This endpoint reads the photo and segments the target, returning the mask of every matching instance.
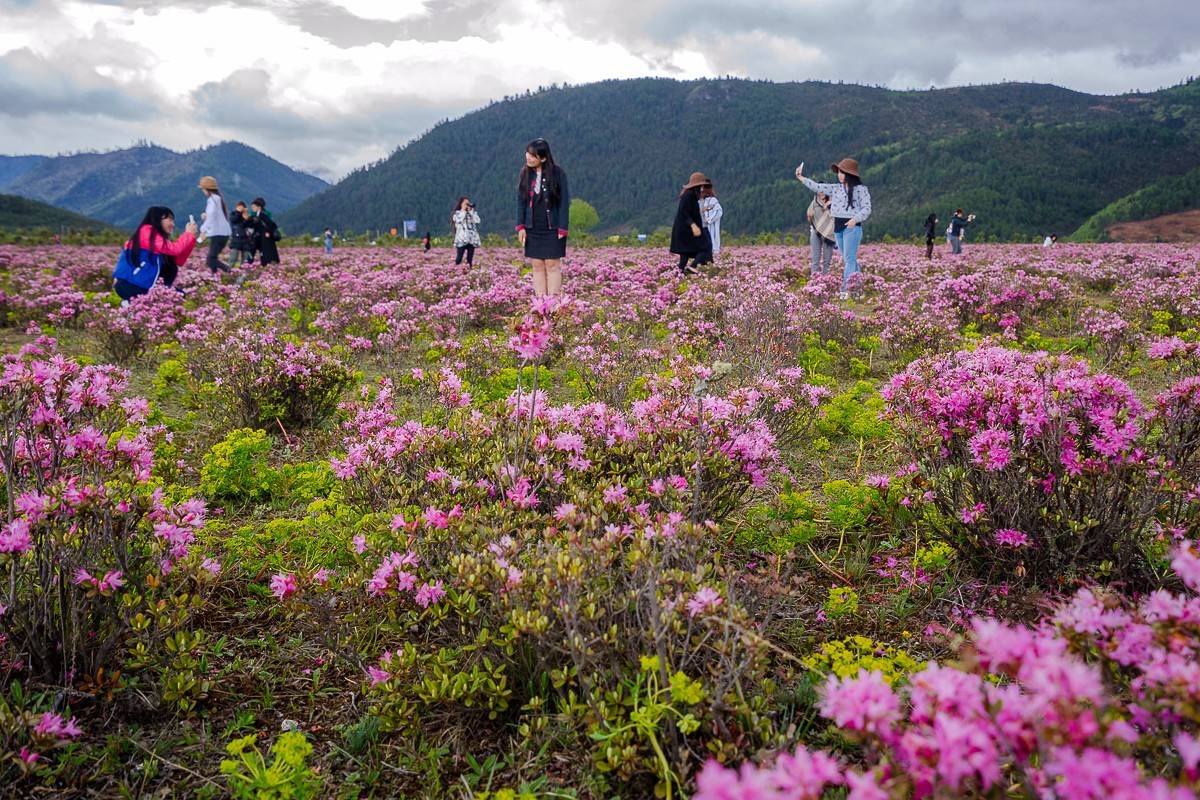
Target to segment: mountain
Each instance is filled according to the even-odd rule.
[[[931,210],[946,220],[954,207],[964,206],[980,216],[974,238],[1028,238],[1050,230],[1070,232],[1107,204],[1162,177],[1181,174],[1200,164],[1200,81],[1152,93],[1100,97],[1047,85],[1014,83],[920,91],[900,91],[846,84],[716,80],[635,79],[550,89],[506,99],[438,126],[381,161],[359,170],[281,216],[285,230],[317,232],[329,224],[343,231],[393,227],[405,218],[416,218],[420,230],[447,231],[452,204],[461,193],[473,196],[487,231],[511,232],[515,213],[515,184],[526,141],[543,135],[570,176],[573,195],[588,200],[600,214],[599,233],[654,229],[671,223],[679,186],[698,168],[713,178],[725,210],[724,229],[736,233],[800,229],[811,194],[793,178],[799,161],[820,180],[833,180],[828,164],[846,155],[859,159],[875,205],[867,236],[914,236]]]
[[[1115,225],[1130,222],[1138,222],[1188,210],[1200,209],[1200,166],[1183,174],[1164,177],[1137,191],[1109,204],[1086,220],[1071,237],[1073,241],[1104,241],[1110,238],[1110,229]]]
[[[45,161],[48,157],[39,155],[13,156],[0,156],[0,190],[5,189],[19,178]]]
[[[198,217],[204,208],[204,198],[196,183],[204,174],[216,176],[230,206],[238,199],[250,200],[263,195],[272,211],[284,211],[329,185],[325,181],[294,170],[252,148],[236,142],[226,142],[182,154],[150,143],[112,152],[72,154],[45,158],[7,184],[5,191],[58,206],[125,228],[132,228],[150,205],[167,205],[184,219],[190,212]]]
[[[57,207],[14,195],[0,194],[0,230],[47,228],[54,232],[64,227],[78,231],[83,230],[97,232],[111,229],[107,224]]]

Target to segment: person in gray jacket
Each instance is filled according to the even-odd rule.
[[[822,191],[814,197],[807,210],[806,217],[810,224],[810,244],[813,275],[821,275],[829,272],[835,244],[834,239],[834,220],[830,211],[830,197]]]

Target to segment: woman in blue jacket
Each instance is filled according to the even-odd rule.
[[[561,259],[565,256],[568,236],[570,197],[567,175],[564,170],[555,163],[548,143],[541,138],[531,141],[525,150],[525,164],[520,174],[517,190],[517,233],[526,258],[530,260],[535,295],[558,295],[562,293]]]

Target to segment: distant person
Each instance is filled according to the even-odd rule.
[[[279,229],[266,207],[266,202],[264,198],[258,197],[251,201],[252,214],[259,239],[258,245],[260,250],[259,266],[266,266],[273,263],[280,263],[277,243],[279,236]]]
[[[452,221],[455,231],[454,243],[456,250],[455,264],[460,266],[465,256],[468,267],[473,266],[473,259],[476,248],[481,245],[478,227],[481,221],[473,203],[467,195],[459,198],[452,216]]]
[[[230,214],[216,180],[211,176],[205,176],[200,179],[198,186],[206,196],[206,210],[201,215],[202,222],[200,228],[201,239],[208,237],[208,250],[206,263],[214,277],[219,272],[229,272],[231,267],[219,258],[229,241],[232,233],[229,218]]]
[[[323,235],[324,243],[324,249],[327,254],[332,254],[333,250],[334,235],[332,230],[330,228],[326,228]]]
[[[234,209],[229,215],[231,234],[230,240],[231,262],[245,264],[253,261],[255,248],[254,243],[254,231],[252,225],[248,226],[249,218],[248,210],[245,202],[240,200],[236,204]]]
[[[857,256],[857,252],[863,236],[862,224],[869,218],[872,210],[871,199],[868,188],[862,184],[857,160],[850,158],[844,158],[831,166],[838,178],[838,183],[818,183],[803,176],[803,163],[796,170],[796,177],[813,191],[826,193],[831,199],[830,210],[833,216],[835,241],[843,261],[843,275],[841,299],[848,299],[851,277],[860,272]]]
[[[975,219],[975,215],[964,216],[964,210],[960,208],[955,210],[954,215],[952,216],[947,236],[953,254],[961,254],[962,250],[962,239],[965,238],[965,231],[968,226],[973,223]]]
[[[932,259],[934,245],[934,241],[936,237],[936,228],[938,221],[937,215],[931,212],[928,216],[924,224],[926,241],[926,259]]]
[[[700,187],[700,206],[703,225],[708,234],[711,243],[712,255],[714,259],[720,253],[720,238],[721,220],[723,216],[723,209],[717,197],[713,186],[711,184]]]
[[[152,206],[146,212],[142,220],[124,245],[114,273],[114,291],[126,305],[132,298],[147,293],[157,280],[161,279],[166,286],[173,286],[180,266],[184,264],[196,245],[197,225],[194,221],[187,224],[184,234],[175,241],[170,240],[175,228],[175,218],[172,209],[162,206]]]
[[[830,208],[831,200],[828,194],[820,192],[815,195],[806,212],[806,217],[810,224],[810,238],[811,270],[813,275],[823,275],[829,272],[835,247],[834,232],[835,223]]]
[[[712,246],[704,229],[700,206],[700,196],[702,187],[712,184],[702,172],[694,172],[681,189],[671,235],[670,252],[679,256],[678,270],[685,275],[693,275],[697,273],[696,266],[707,262],[712,250]]]
[[[422,240],[422,246],[425,253],[428,253],[431,249],[431,232],[427,231]]]
[[[554,160],[550,146],[545,139],[539,138],[530,142],[525,149],[524,164],[519,176],[517,190],[517,234],[525,256],[530,261],[532,281],[535,295],[560,295],[562,291],[561,259],[565,257],[569,230],[570,195],[567,174]]]
[[[1055,245],[1057,241],[1058,237],[1056,233],[1052,233],[1044,239],[1043,244],[1043,248],[1049,248]]]

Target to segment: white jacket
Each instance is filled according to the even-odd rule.
[[[223,236],[231,236],[232,232],[227,212],[223,210],[221,197],[215,194],[210,194],[207,199],[205,215],[200,227],[200,233],[208,237]]]

